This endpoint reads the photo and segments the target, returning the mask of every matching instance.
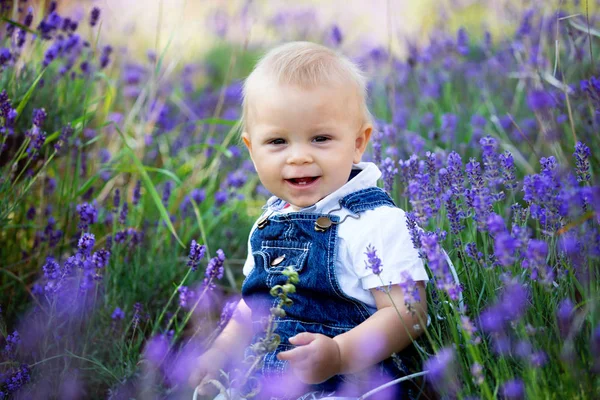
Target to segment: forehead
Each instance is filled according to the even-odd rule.
[[[298,85],[282,84],[271,82],[266,83],[258,90],[254,90],[248,94],[248,125],[277,124],[292,122],[304,124],[314,124],[332,122],[341,123],[348,120],[353,123],[361,118],[361,103],[362,99],[354,85],[333,83],[310,87],[303,87]]]

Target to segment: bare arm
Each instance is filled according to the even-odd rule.
[[[375,289],[371,290],[376,302],[378,310],[370,317],[362,323],[349,331],[334,338],[339,347],[340,355],[340,369],[338,373],[344,374],[358,372],[368,366],[373,365],[388,358],[392,353],[400,351],[406,347],[424,331],[427,318],[427,306],[424,282],[417,282],[421,302],[414,305],[414,314],[409,311],[404,303],[404,298],[401,288],[396,285],[391,286],[390,295],[395,304],[396,308],[386,293]]]
[[[426,319],[427,308],[424,282],[417,282],[421,302],[414,305],[415,313],[411,313],[404,304],[404,298],[401,288],[395,284],[390,290],[390,295],[398,310],[394,306],[387,293],[372,288],[378,310],[369,318],[351,330],[332,339],[324,335],[309,333],[301,333],[290,339],[290,343],[295,344],[296,348],[279,354],[277,358],[289,361],[293,371],[300,380],[306,383],[313,384],[322,382],[334,375],[358,372],[387,358],[406,347],[417,337],[422,333]]]

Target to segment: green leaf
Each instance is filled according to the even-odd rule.
[[[131,148],[127,145],[125,136],[118,126],[114,126],[122,138],[127,151],[131,157],[142,179],[143,184],[153,200],[161,216],[161,218],[165,223],[179,244],[184,248],[186,247],[178,236],[171,221],[168,213],[162,202],[161,198],[155,188],[146,168],[141,161],[135,154]]]
[[[156,172],[165,175],[175,181],[178,185],[182,185],[182,182],[178,176],[172,172],[168,170],[161,168],[145,166],[144,167],[147,171]]]
[[[17,117],[15,119],[15,123],[20,117],[29,100],[33,94],[38,84],[46,70],[46,68],[44,68],[40,73],[32,84],[19,104],[16,109],[17,113]]]
[[[32,34],[37,35],[38,33],[30,28],[17,22],[3,16],[0,16],[0,20],[4,21],[9,24],[19,28]]]
[[[96,175],[95,175],[91,177],[84,183],[73,197],[73,199],[74,199],[86,192],[94,183],[98,178],[100,176]]]

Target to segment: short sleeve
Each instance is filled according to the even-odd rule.
[[[347,219],[354,222],[345,228],[349,233],[346,237],[347,247],[354,271],[359,278],[363,289],[367,290],[384,285],[401,283],[404,279],[403,272],[408,272],[413,281],[428,281],[429,279],[422,260],[413,245],[406,223],[405,211],[395,207],[382,206],[362,213],[359,219]],[[376,253],[382,263],[382,268],[379,277],[369,268],[367,262],[368,258],[366,253],[368,245],[376,249]]]

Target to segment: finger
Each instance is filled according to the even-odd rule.
[[[296,347],[294,349],[282,352],[277,355],[278,360],[286,361],[295,362],[306,358],[309,352],[305,347]]]
[[[319,335],[308,332],[302,332],[290,338],[289,337],[289,342],[297,346],[306,345],[310,343],[315,340],[318,336]]]

